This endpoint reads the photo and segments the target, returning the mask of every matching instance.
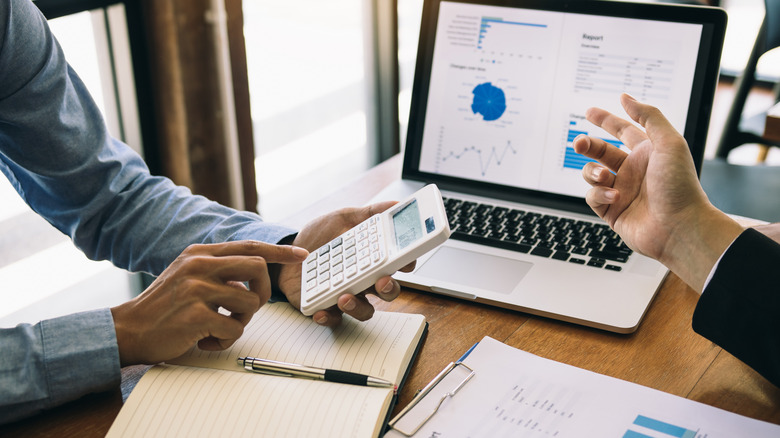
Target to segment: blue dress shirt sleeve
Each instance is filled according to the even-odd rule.
[[[151,176],[143,160],[129,147],[109,136],[100,113],[84,85],[67,63],[44,18],[29,0],[0,1],[0,168],[23,198],[33,209],[66,235],[91,259],[111,261],[121,268],[158,274],[190,244],[252,239],[275,243],[294,231],[284,227],[262,222],[258,215],[231,209],[191,193],[187,188],[175,185],[167,178]]]
[[[287,227],[265,223],[256,214],[233,210],[198,196],[164,178],[151,176],[143,160],[129,147],[109,136],[100,113],[84,85],[67,63],[43,16],[30,0],[1,0],[0,5],[0,169],[31,208],[64,233],[91,259],[111,261],[121,268],[159,275],[189,244],[248,239],[276,243],[295,232]],[[121,375],[113,321],[109,309],[104,309],[0,330],[0,423],[8,422],[95,391],[116,387]]]
[[[35,325],[22,324],[10,329],[0,329],[0,419],[0,424],[15,420],[78,398],[88,393],[104,391],[117,386],[120,380],[119,363],[115,331],[111,313],[107,308],[43,321]]]

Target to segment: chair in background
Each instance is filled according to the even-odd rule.
[[[780,0],[765,0],[766,13],[755,43],[745,68],[735,83],[735,96],[727,117],[714,160],[704,160],[701,173],[701,182],[712,203],[725,212],[773,222],[780,222],[780,166],[767,166],[762,164],[770,147],[780,147],[780,141],[763,137],[767,112],[748,117],[744,114],[745,104],[751,90],[756,83],[756,67],[761,56],[780,45]],[[730,151],[744,144],[760,144],[763,150],[756,165],[748,166],[731,164],[727,161]],[[774,102],[780,101],[780,82],[774,84]]]

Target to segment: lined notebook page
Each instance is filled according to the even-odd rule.
[[[377,436],[392,396],[392,391],[385,388],[375,388],[331,383],[305,379],[272,377],[258,374],[166,365],[159,365],[149,370],[134,389],[108,433],[107,437],[176,437],[253,436],[286,437],[360,437]]]
[[[268,303],[261,308],[246,327],[241,338],[230,348],[219,352],[203,351],[193,347],[187,354],[169,363],[239,371],[244,372],[235,360],[239,357],[248,356],[307,365],[362,373],[399,383],[424,327],[423,315],[386,312],[377,312],[369,321],[361,322],[345,315],[341,324],[335,328],[321,327],[286,303]]]

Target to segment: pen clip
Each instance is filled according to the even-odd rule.
[[[239,357],[238,360],[239,365],[243,366],[244,369],[251,372],[256,373],[273,376],[286,377],[302,377],[292,373],[278,370],[274,370],[262,367],[255,367],[255,361],[261,361],[255,358],[249,357]],[[268,360],[264,360],[261,362],[289,365],[281,362],[272,361]]]
[[[249,371],[256,373],[273,376],[288,377],[295,377],[293,374],[269,370],[253,369],[250,364],[244,367],[244,368]]]

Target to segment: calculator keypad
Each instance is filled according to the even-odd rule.
[[[381,220],[380,216],[373,216],[310,254],[303,264],[303,282],[304,292],[309,301],[315,299],[335,288],[369,270],[386,259],[386,251]]]

